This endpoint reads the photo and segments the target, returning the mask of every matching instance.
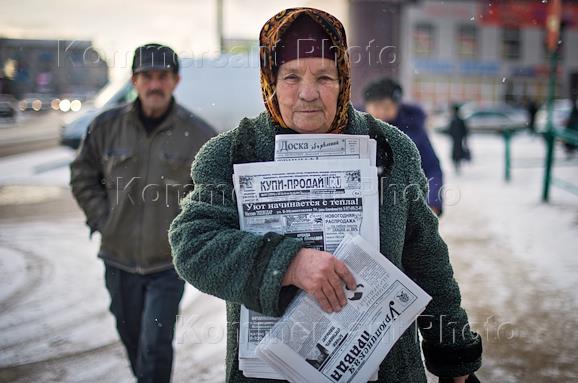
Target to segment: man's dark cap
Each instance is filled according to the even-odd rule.
[[[170,48],[160,44],[151,43],[138,47],[135,51],[132,66],[132,73],[134,74],[146,71],[155,70],[171,71],[178,74],[179,70],[179,63],[177,54]]]

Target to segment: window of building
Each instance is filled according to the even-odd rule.
[[[433,25],[428,23],[420,23],[415,25],[413,38],[414,42],[414,52],[416,56],[423,57],[428,57],[433,56],[434,51],[435,47],[435,29]]]
[[[502,57],[506,59],[510,59],[515,60],[521,58],[521,50],[522,50],[520,29],[513,27],[507,27],[502,30]]]
[[[476,58],[478,51],[478,31],[476,26],[467,24],[458,26],[456,40],[457,52],[458,58]]]

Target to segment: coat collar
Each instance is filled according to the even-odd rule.
[[[173,96],[172,100],[169,113],[159,126],[156,127],[149,136],[150,137],[154,136],[160,132],[172,128],[175,124],[176,117],[178,106]],[[137,97],[133,102],[129,103],[125,106],[124,110],[134,124],[135,124],[141,129],[143,133],[147,133],[143,125],[139,116],[139,101]]]

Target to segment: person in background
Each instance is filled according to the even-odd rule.
[[[452,139],[452,146],[451,157],[457,175],[461,173],[461,162],[465,160],[471,160],[471,155],[467,140],[468,134],[468,130],[466,122],[461,117],[459,113],[460,109],[459,105],[456,104],[452,106],[452,120],[450,121],[448,133]]]
[[[198,149],[215,134],[214,129],[175,101],[173,93],[180,80],[178,56],[171,48],[157,44],[147,44],[136,49],[132,66],[132,83],[139,97],[132,103],[108,110],[97,116],[91,124],[75,159],[71,164],[71,184],[73,195],[85,214],[91,233],[98,231],[101,235],[99,257],[103,259],[105,267],[105,285],[111,296],[110,310],[115,317],[117,330],[127,352],[132,370],[139,383],[161,383],[170,381],[173,358],[172,342],[178,308],[184,289],[184,282],[177,274],[174,268],[168,238],[169,224],[179,211],[179,202],[191,189],[190,166]]]
[[[528,124],[528,128],[531,134],[536,132],[535,123],[535,119],[538,109],[538,107],[535,101],[530,97],[529,96],[526,100],[526,110],[528,114],[529,121]]]
[[[443,184],[443,173],[437,156],[428,136],[425,126],[426,114],[419,106],[402,103],[402,87],[394,80],[387,78],[383,78],[367,85],[363,92],[364,103],[366,111],[375,117],[396,127],[409,136],[416,145],[421,157],[421,165],[429,184],[428,204],[439,217],[443,210],[443,199],[440,191]]]
[[[565,127],[568,130],[578,135],[578,107],[577,103],[578,95],[577,96],[578,91],[571,93],[571,111]],[[577,147],[574,143],[566,142],[564,144],[566,152],[567,157],[570,158],[574,156],[575,151]]]

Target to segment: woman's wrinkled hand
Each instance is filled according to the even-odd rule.
[[[282,282],[283,286],[293,285],[303,290],[315,298],[323,310],[329,313],[339,311],[347,302],[343,286],[344,282],[348,289],[355,290],[356,286],[355,279],[345,264],[331,254],[327,252],[312,249],[302,248],[297,254],[289,266]]]

